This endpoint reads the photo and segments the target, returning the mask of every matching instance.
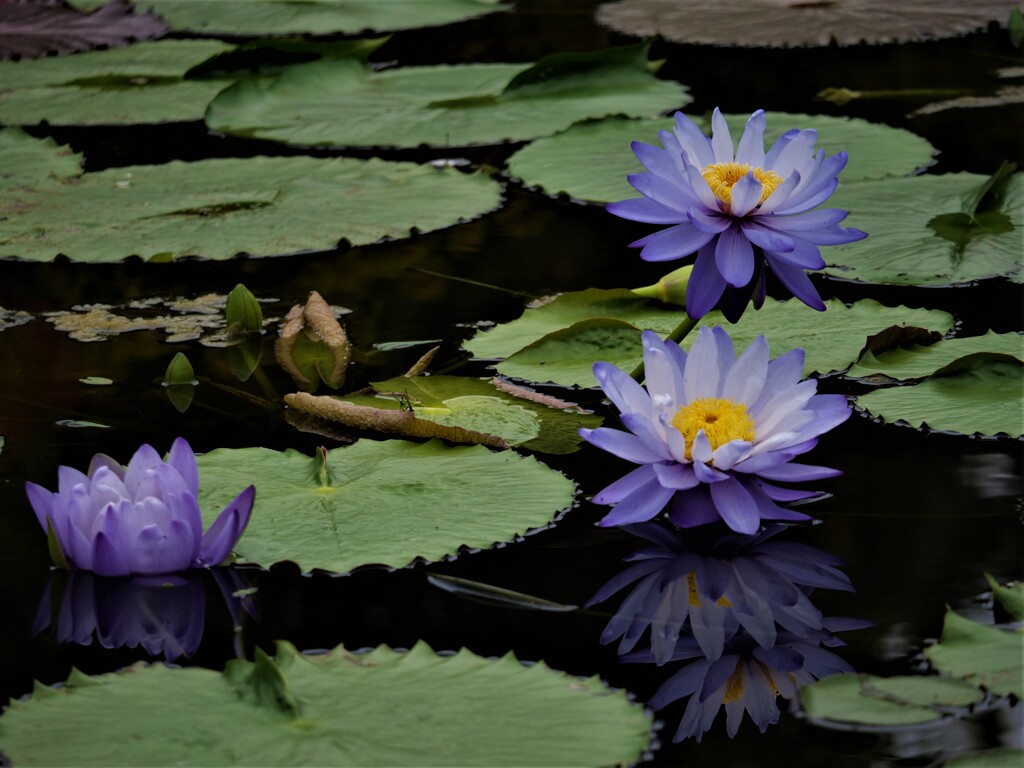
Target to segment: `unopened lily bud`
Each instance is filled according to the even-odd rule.
[[[632,289],[633,292],[646,298],[653,298],[668,303],[684,306],[688,283],[693,269],[693,265],[688,265],[672,271],[661,278],[657,283],[645,287]]]

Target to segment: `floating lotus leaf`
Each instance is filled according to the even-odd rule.
[[[870,232],[870,237],[857,243],[832,247],[827,250],[825,274],[865,282],[902,285],[951,285],[1000,276],[1022,283],[1021,267],[1024,250],[1024,174],[1015,174],[1005,179],[1000,193],[990,209],[966,210],[977,206],[978,195],[992,180],[980,175],[961,173],[894,178],[840,185],[828,204],[851,211],[844,224]]]
[[[827,725],[831,722],[873,726],[903,726],[932,722],[945,716],[935,707],[965,709],[984,699],[984,693],[975,686],[958,679],[933,676],[904,676],[885,678],[862,674],[846,673],[827,677],[801,689],[800,697],[805,713],[820,725]]]
[[[1024,749],[1016,748],[995,748],[980,752],[976,752],[958,755],[945,763],[943,768],[1018,768],[1024,761]]]
[[[235,551],[245,560],[267,566],[282,560],[296,561],[302,569],[347,572],[361,565],[376,564],[401,568],[419,559],[433,561],[455,554],[462,547],[487,547],[548,524],[573,501],[573,482],[533,460],[510,452],[495,453],[481,446],[448,447],[438,441],[418,444],[400,440],[383,441],[361,440],[351,446],[332,450],[314,458],[289,450],[282,453],[262,448],[218,449],[199,458],[202,508],[211,515],[234,497],[231,490],[241,477],[256,482],[256,501],[252,518]]]
[[[31,150],[17,130],[0,131],[0,167],[5,167],[7,152],[13,152],[19,169],[16,188],[9,188],[0,202],[0,255],[46,261],[63,254],[76,261],[113,262],[134,255],[159,261],[187,255],[223,260],[241,253],[266,256],[335,248],[342,239],[358,245],[408,236],[411,230],[432,231],[493,210],[500,202],[499,184],[485,176],[415,164],[346,158],[270,157],[210,160],[115,168],[95,173],[47,174],[49,169],[71,165],[51,143],[40,141]],[[25,161],[30,155],[41,159],[35,174]]]
[[[92,13],[84,14],[57,2],[9,3],[0,4],[0,58],[33,58],[53,54],[87,50],[101,46],[113,47],[126,45],[132,41],[162,36],[169,30],[165,22],[152,14],[134,14],[132,5],[126,0],[104,0],[105,4]]]
[[[1024,630],[1005,630],[971,621],[951,610],[947,610],[940,642],[925,649],[925,654],[933,665],[942,672],[981,686],[996,694],[1024,697]]]
[[[628,183],[627,176],[643,170],[629,147],[634,140],[659,146],[658,130],[672,130],[673,119],[643,120],[616,117],[574,125],[562,133],[535,141],[514,154],[509,161],[509,173],[531,186],[538,186],[550,193],[565,193],[576,199],[602,203],[637,197],[638,193]],[[841,175],[841,185],[857,180],[903,175],[929,163],[935,150],[926,140],[907,131],[863,120],[838,117],[767,112],[766,144],[770,146],[783,132],[792,128],[815,129],[820,133],[817,146],[830,155],[844,149],[850,160]],[[748,115],[726,115],[733,137],[741,136]],[[696,118],[697,123],[710,135],[710,120]]]
[[[551,381],[563,385],[596,386],[591,370],[594,360],[604,360],[630,371],[641,362],[640,330],[651,329],[666,337],[682,318],[681,310],[637,297],[629,291],[599,291],[593,289],[564,295],[536,309],[528,309],[521,318],[479,334],[464,344],[477,358],[507,358],[496,366],[501,374],[538,382]],[[760,311],[746,313],[737,325],[728,325],[718,312],[709,313],[701,323],[726,325],[737,349],[744,349],[757,335],[765,335],[775,356],[796,346],[806,349],[804,375],[845,370],[862,352],[870,336],[893,327],[897,335],[904,329],[919,328],[946,334],[953,326],[953,318],[944,312],[903,307],[888,308],[872,300],[862,300],[849,307],[836,300],[826,301],[827,311],[821,314],[794,300],[783,302],[768,299]],[[687,349],[696,334],[691,334],[682,344]]]
[[[44,121],[54,125],[122,125],[200,120],[214,95],[234,81],[230,79],[184,79],[187,71],[211,57],[229,50],[231,46],[216,40],[167,40],[134,44],[127,47],[16,62],[0,62],[0,122],[10,125],[31,125]]]
[[[871,414],[890,422],[901,420],[915,427],[925,427],[935,430],[987,435],[1006,434],[1014,438],[1024,433],[1024,364],[1018,357],[995,353],[979,352],[959,358],[914,386],[899,386],[880,389],[857,398],[858,403]]]
[[[212,766],[431,766],[620,765],[637,763],[649,743],[651,718],[622,691],[609,690],[598,678],[579,679],[553,670],[541,663],[526,667],[510,655],[488,660],[465,650],[441,658],[422,642],[403,654],[384,647],[356,656],[339,647],[324,655],[304,656],[286,642],[278,642],[275,662],[256,649],[256,661],[232,660],[224,673],[200,668],[173,669],[162,665],[135,666],[119,673],[89,676],[74,670],[65,685],[54,689],[37,683],[31,699],[14,702],[0,719],[0,737],[5,755],[16,764],[110,766],[178,764]]]
[[[939,340],[934,344],[923,346],[915,344],[908,348],[894,347],[877,355],[867,350],[846,375],[861,378],[876,377],[902,381],[926,377],[962,357],[979,352],[999,354],[1015,357],[1024,363],[1024,337],[1016,333],[998,334],[990,331],[981,336]]]
[[[515,396],[499,389],[492,382],[466,377],[436,375],[427,377],[401,377],[372,384],[378,395],[346,395],[343,400],[360,405],[391,409],[410,408],[417,417],[450,426],[457,426],[502,437],[508,444],[546,453],[562,454],[577,451],[580,440],[578,428],[596,428],[601,422],[601,417],[572,410],[571,404],[565,403],[566,409],[551,407]]]
[[[303,145],[416,147],[420,145],[449,146],[480,145],[531,139],[561,131],[578,120],[615,114],[649,116],[677,108],[689,100],[682,85],[656,79],[647,66],[646,47],[634,46],[587,54],[558,54],[535,64],[484,64],[396,68],[377,71],[348,59],[325,60],[288,67],[277,79],[243,80],[218,95],[205,116],[211,128],[225,133]]]
[[[777,0],[622,0],[599,7],[597,15],[598,22],[619,32],[642,37],[658,35],[674,42],[732,46],[828,46],[833,40],[840,45],[855,45],[862,42],[883,43],[956,36],[982,29],[991,21],[1005,21],[1017,0],[975,0],[968,4],[953,0],[905,0],[895,3],[884,0],[837,0],[830,2],[781,2]]]
[[[137,7],[154,11],[166,19],[174,30],[217,35],[245,36],[295,34],[324,35],[342,33],[352,34],[372,30],[396,30],[446,24],[504,9],[499,0],[367,0],[306,0],[302,3],[291,0],[134,0]],[[106,0],[70,0],[72,5],[81,8],[90,8],[102,4]]]

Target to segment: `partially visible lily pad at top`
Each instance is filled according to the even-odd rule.
[[[278,78],[242,81],[221,93],[209,106],[205,120],[212,129],[229,134],[307,146],[450,147],[495,144],[533,139],[563,130],[576,121],[609,115],[655,116],[689,102],[685,86],[657,79],[649,69],[646,46],[631,46],[590,53],[559,53],[534,64],[483,64],[399,67],[378,71],[348,59],[326,60],[288,67]]]
[[[904,422],[913,427],[971,435],[978,434],[988,436],[1004,434],[1014,439],[1024,433],[1024,364],[1018,356],[981,351],[959,357],[916,384],[882,388],[858,397],[856,402],[871,415],[880,417],[887,422]]]
[[[18,62],[0,62],[0,122],[9,125],[32,125],[45,121],[52,125],[126,125],[200,120],[211,100],[234,79],[186,79],[187,72],[207,59],[230,50],[232,46],[217,40],[164,40],[128,46]]]
[[[879,284],[937,286],[956,285],[1000,276],[1023,283],[1022,264],[1024,257],[1024,174],[1017,173],[1001,178],[997,189],[989,189],[991,178],[967,173],[883,179],[840,185],[829,203],[851,212],[843,224],[869,231],[868,239],[828,249],[824,273],[839,278]]]
[[[241,476],[257,480],[256,502],[250,524],[235,550],[241,559],[267,567],[284,559],[297,562],[303,571],[319,570],[345,573],[365,564],[400,568],[418,561],[434,561],[457,554],[461,548],[486,548],[548,525],[573,502],[574,486],[569,479],[532,459],[508,451],[495,453],[481,446],[449,447],[437,440],[419,444],[401,440],[375,441],[363,439],[351,446],[324,451],[314,458],[289,449],[282,453],[263,448],[218,449],[198,458],[202,483],[200,498],[203,510],[215,510],[232,499],[227,495]]]
[[[776,0],[621,0],[603,5],[598,9],[597,18],[600,23],[618,32],[643,37],[660,36],[672,42],[721,46],[827,46],[833,42],[843,46],[865,43],[886,43],[957,36],[983,29],[991,21],[1005,21],[1017,0],[973,0],[969,4],[956,0],[906,0],[896,3],[885,0],[841,0],[837,2],[780,2]]]
[[[659,130],[672,131],[673,119],[633,119],[610,117],[603,120],[579,123],[556,135],[535,141],[514,154],[508,161],[509,173],[529,186],[540,187],[550,194],[566,194],[575,199],[601,204],[636,197],[640,194],[627,182],[627,176],[643,170],[630,148],[633,141],[657,145]],[[769,147],[783,133],[792,128],[818,130],[819,139],[816,145],[831,155],[843,149],[849,154],[849,162],[840,175],[840,186],[852,181],[905,175],[930,163],[935,150],[926,140],[907,131],[859,119],[829,116],[766,112],[766,143]],[[733,136],[740,136],[749,115],[725,115]],[[693,117],[705,133],[711,133],[710,120]]]
[[[307,0],[301,3],[290,0],[135,0],[135,6],[160,14],[175,31],[234,36],[299,34],[325,35],[342,33],[353,34],[371,30],[386,31],[446,24],[506,9],[501,0],[349,0]],[[108,0],[70,0],[73,6],[85,9],[100,6]]]
[[[648,328],[666,337],[682,319],[682,309],[641,298],[626,290],[604,291],[593,289],[562,295],[546,305],[524,311],[523,317],[481,333],[463,345],[478,358],[505,358],[495,366],[504,375],[535,382],[551,382],[567,386],[596,387],[592,372],[593,361],[602,360],[628,371],[641,362],[640,332]],[[760,311],[746,313],[738,324],[727,326],[737,348],[748,346],[759,334],[765,336],[775,356],[797,346],[806,350],[804,374],[826,374],[847,369],[860,355],[870,337],[889,328],[898,339],[904,328],[944,334],[953,328],[953,317],[942,311],[900,307],[890,308],[869,299],[847,306],[836,300],[826,301],[827,312],[819,313],[794,300],[784,302],[768,299]],[[702,325],[727,325],[725,319],[716,311],[703,318]],[[685,349],[692,343],[693,332],[682,342]]]
[[[197,667],[176,669],[161,665],[137,665],[121,672],[87,676],[74,669],[66,683],[54,689],[37,682],[31,698],[13,703],[0,718],[0,736],[6,756],[16,764],[115,766],[167,764],[172,754],[174,764],[213,766],[427,766],[622,765],[637,763],[649,745],[652,722],[642,706],[593,677],[584,679],[553,670],[543,663],[525,666],[510,654],[491,660],[465,650],[441,657],[422,641],[403,653],[382,646],[364,654],[352,654],[340,646],[324,654],[304,656],[288,643],[279,640],[274,660],[257,647],[254,661],[231,660],[223,673]]]
[[[0,130],[0,166],[6,171],[9,156],[16,171],[3,179],[4,197],[0,204],[0,255],[47,262],[61,253],[74,261],[115,262],[134,255],[147,260],[167,261],[180,256],[226,259],[244,253],[253,256],[269,256],[335,249],[342,240],[355,246],[440,229],[491,211],[500,205],[500,185],[484,175],[414,164],[349,158],[260,157],[119,167],[95,173],[72,171],[66,150],[48,141],[28,142],[18,129]],[[47,173],[59,165],[63,175]]]

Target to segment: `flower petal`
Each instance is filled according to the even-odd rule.
[[[634,248],[642,245],[641,258],[647,261],[662,261],[678,259],[691,254],[699,249],[715,235],[703,232],[695,227],[688,221],[663,230],[656,232],[631,244]]]
[[[698,254],[687,288],[685,303],[687,315],[692,319],[698,320],[714,308],[722,296],[727,284],[717,269],[715,261],[715,243],[713,241],[703,247]]]
[[[733,217],[739,218],[747,216],[759,203],[764,187],[751,170],[740,178],[733,186],[731,192],[730,210]]]
[[[765,253],[769,266],[785,287],[791,291],[795,297],[808,306],[818,311],[825,311],[825,306],[813,285],[802,269],[784,263],[769,253]]]
[[[175,469],[184,481],[187,488],[195,498],[199,495],[199,474],[195,455],[187,441],[179,436],[172,444],[166,463]]]
[[[606,210],[616,216],[629,220],[647,223],[662,224],[677,224],[687,219],[686,212],[681,213],[674,209],[648,198],[633,198],[610,203],[605,206]]]
[[[755,256],[751,243],[738,226],[733,226],[721,233],[718,238],[715,250],[715,264],[718,271],[727,284],[736,287],[741,287],[747,285],[753,276],[755,265]]]
[[[243,533],[249,521],[254,503],[255,487],[250,485],[229,503],[206,532],[203,537],[199,555],[191,564],[198,567],[215,567],[224,561]]]
[[[745,404],[756,402],[760,395],[767,379],[770,350],[764,336],[758,336],[739,357],[729,371],[722,388],[722,398]]]
[[[655,481],[638,488],[615,505],[610,513],[601,520],[599,525],[603,527],[622,525],[650,520],[660,513],[673,496],[674,491],[663,487]]]
[[[651,414],[651,401],[648,392],[625,372],[610,363],[604,362],[596,362],[593,367],[593,372],[596,380],[605,394],[622,413],[634,413]]]
[[[656,463],[664,460],[660,454],[653,451],[636,435],[605,427],[600,427],[594,430],[583,428],[579,430],[580,436],[588,442],[619,457],[637,464]]]
[[[760,523],[760,517],[757,504],[752,496],[740,482],[734,478],[729,477],[723,481],[710,486],[711,498],[724,522],[733,530],[745,534],[752,534],[758,530]]]
[[[640,487],[656,480],[656,468],[663,465],[655,464],[643,464],[607,486],[592,498],[593,503],[602,505],[613,504],[621,500]]]
[[[711,145],[716,163],[728,163],[733,162],[735,157],[733,140],[727,123],[719,108],[715,107],[712,116],[712,134]]]
[[[843,474],[841,470],[820,466],[808,465],[796,463],[786,463],[770,469],[763,470],[757,474],[761,477],[771,480],[789,482],[805,482],[836,477]]]
[[[747,121],[736,151],[735,161],[740,164],[746,164],[756,168],[761,168],[765,166],[764,135],[766,120],[764,110],[758,108]]]
[[[664,487],[676,490],[689,490],[700,483],[692,466],[676,463],[664,463],[651,465],[659,483]]]

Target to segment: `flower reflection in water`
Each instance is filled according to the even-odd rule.
[[[762,732],[779,718],[778,695],[792,700],[799,686],[833,673],[854,671],[844,660],[824,648],[845,645],[834,633],[868,626],[866,621],[825,617],[808,598],[815,587],[852,591],[850,580],[838,569],[841,560],[812,546],[774,539],[786,526],[772,525],[753,535],[742,535],[723,529],[681,532],[653,523],[624,527],[627,531],[651,543],[627,558],[633,564],[610,581],[590,600],[590,605],[605,601],[629,585],[635,585],[604,629],[602,643],[620,640],[618,650],[627,662],[663,663],[689,661],[663,684],[649,704],[657,710],[683,697],[690,697],[674,741],[694,737],[699,741],[724,705],[728,735],[734,736],[746,710]],[[633,650],[649,628],[650,648]]]
[[[198,649],[204,634],[207,603],[203,572],[192,570],[176,576],[123,578],[102,577],[86,571],[54,572],[41,598],[33,629],[35,635],[50,625],[58,642],[91,645],[95,639],[103,648],[142,648],[152,656],[162,656],[169,661],[193,655]],[[252,615],[251,597],[238,598],[235,594],[247,586],[240,573],[232,570],[216,569],[210,572],[229,610],[234,626],[240,625],[242,607]]]

